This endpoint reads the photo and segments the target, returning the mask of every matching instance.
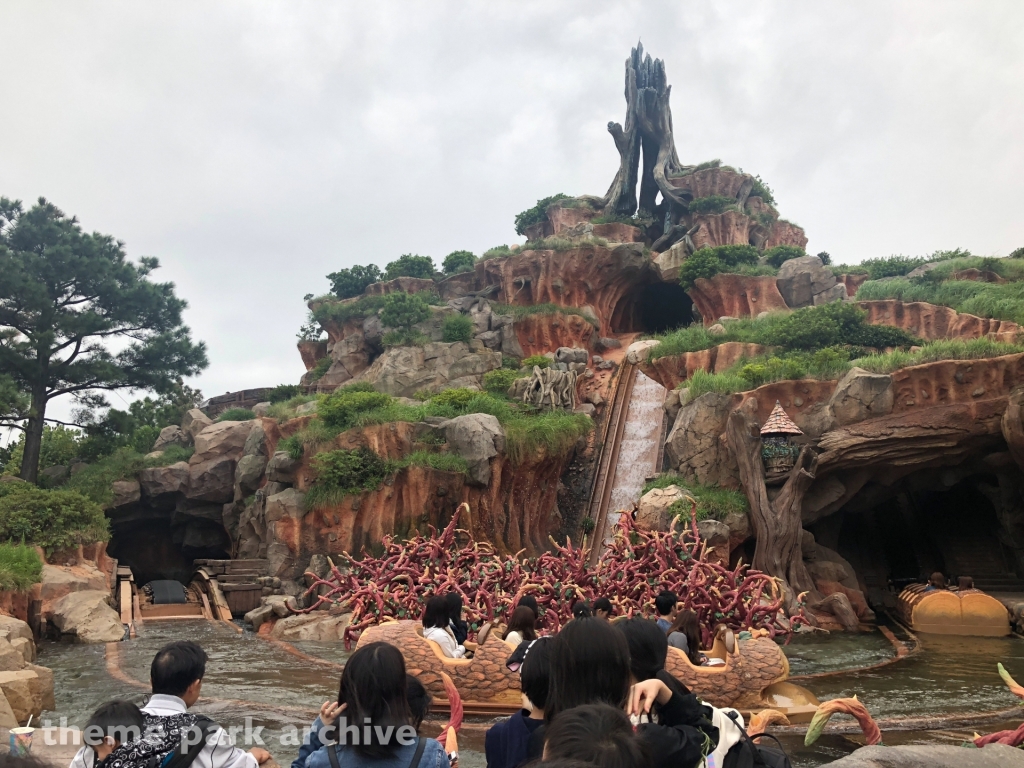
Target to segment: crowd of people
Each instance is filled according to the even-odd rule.
[[[535,599],[524,597],[512,612],[502,636],[510,650],[508,665],[520,675],[523,708],[488,729],[484,743],[488,768],[512,768],[532,763],[551,768],[689,768],[738,765],[756,747],[746,738],[737,712],[708,706],[664,669],[670,645],[682,650],[695,665],[708,662],[700,647],[700,633],[693,613],[681,610],[675,594],[665,591],[656,599],[656,618],[614,618],[612,601],[605,599],[574,605],[573,618],[554,635],[544,637],[538,629],[539,610]],[[271,758],[261,747],[242,751],[214,721],[189,711],[200,697],[208,657],[199,645],[184,641],[168,644],[155,656],[151,668],[152,696],[142,710],[127,701],[112,701],[95,711],[84,731],[85,744],[72,761],[71,768],[233,768],[255,768]],[[343,667],[337,699],[323,704],[290,768],[449,768],[449,757],[438,740],[419,736],[419,727],[429,710],[431,697],[419,680],[407,672],[401,651],[386,642],[374,642],[358,648]],[[428,599],[422,616],[423,636],[437,643],[447,657],[462,658],[473,653],[458,594]]]

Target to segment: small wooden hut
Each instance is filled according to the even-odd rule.
[[[799,454],[799,446],[793,444],[793,438],[804,434],[802,430],[792,421],[778,400],[774,408],[760,431],[762,442],[762,456],[766,480],[778,479],[788,474],[792,469]]]

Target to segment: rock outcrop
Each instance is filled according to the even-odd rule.
[[[708,392],[680,409],[667,439],[665,449],[669,466],[687,479],[692,479],[701,484],[734,488],[738,487],[738,472],[733,458],[722,439],[728,415],[734,406],[731,396]]]
[[[785,310],[789,308],[778,288],[776,278],[771,276],[750,276],[724,273],[716,275],[709,279],[698,278],[689,293],[706,326],[712,325],[721,317],[755,317],[762,312]]]
[[[109,604],[110,596],[109,591],[87,590],[68,594],[55,602],[52,608],[51,621],[60,633],[72,637],[75,641],[83,643],[96,643],[115,642],[121,640],[126,633],[118,614]]]
[[[756,344],[740,342],[727,342],[708,349],[676,355],[659,357],[652,360],[641,358],[640,367],[645,374],[659,383],[667,389],[674,389],[689,378],[698,370],[719,373],[727,370],[743,358],[754,357],[766,353],[768,348]]]
[[[858,306],[868,312],[868,323],[898,327],[926,341],[941,339],[970,339],[986,337],[997,341],[1014,342],[1020,332],[1019,326],[1011,321],[983,318],[965,313],[959,313],[950,308],[922,302],[903,302],[895,300],[872,300],[858,302]]]
[[[369,382],[379,391],[398,397],[411,397],[419,391],[437,392],[449,387],[462,387],[481,388],[482,374],[501,367],[502,353],[487,348],[480,342],[467,343],[463,342],[446,343],[442,342],[433,342],[422,346],[398,347],[385,351],[358,379]]]
[[[686,498],[684,490],[676,485],[670,485],[664,488],[655,488],[649,491],[640,498],[635,522],[638,527],[646,530],[668,532],[676,516],[670,510],[672,505]]]
[[[846,287],[844,283],[839,283],[831,270],[823,266],[821,260],[815,256],[804,256],[785,261],[780,267],[777,280],[777,286],[787,305],[792,309],[823,304],[846,299]]]
[[[871,373],[855,366],[840,380],[829,402],[829,406],[837,424],[841,426],[862,421],[874,417],[887,415],[892,411],[894,399],[892,376]]]
[[[488,414],[475,413],[460,416],[450,420],[444,424],[445,437],[451,451],[463,458],[469,466],[469,478],[480,486],[487,486],[491,478],[490,460],[505,451],[505,433],[496,417]]]

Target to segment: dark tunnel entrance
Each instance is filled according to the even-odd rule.
[[[620,333],[630,332],[659,333],[694,323],[693,301],[679,283],[656,282],[639,286],[621,299],[612,319],[613,331]]]
[[[222,526],[199,521],[175,525],[171,518],[150,513],[138,519],[112,519],[111,538],[107,551],[122,564],[131,568],[136,582],[140,586],[154,580],[171,579],[187,584],[193,575],[193,560],[197,558],[229,559],[230,542]]]

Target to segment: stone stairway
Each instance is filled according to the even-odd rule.
[[[954,578],[961,575],[971,576],[977,588],[987,592],[1024,592],[1024,581],[1007,564],[1001,547],[996,538],[961,536],[951,536],[942,542],[941,546],[946,563],[946,569]]]

